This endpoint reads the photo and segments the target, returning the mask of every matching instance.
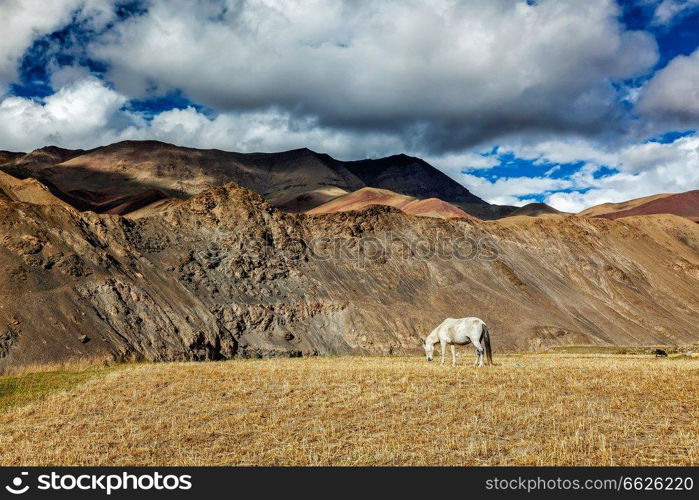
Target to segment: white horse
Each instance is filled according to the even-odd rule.
[[[489,365],[493,364],[491,347],[489,333],[485,324],[481,319],[473,317],[468,317],[459,319],[449,318],[445,320],[427,336],[423,344],[427,360],[432,362],[435,344],[439,342],[441,346],[441,364],[444,364],[446,347],[447,344],[451,346],[452,360],[452,365],[456,366],[456,360],[455,345],[465,345],[472,343],[477,352],[476,366],[484,366],[483,358],[485,350]]]

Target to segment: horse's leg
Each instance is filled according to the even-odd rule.
[[[455,345],[453,344],[451,344],[452,362],[452,366],[456,366],[456,358]]]
[[[483,360],[484,348],[481,344],[480,341],[474,339],[473,342],[474,348],[475,348],[477,352],[477,356],[476,360],[475,365],[480,367],[484,365]]]
[[[440,340],[441,354],[441,365],[444,365],[445,360],[446,346],[446,342],[442,340]]]

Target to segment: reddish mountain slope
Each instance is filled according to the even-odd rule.
[[[604,203],[590,207],[578,213],[577,215],[584,216],[588,216],[592,217],[610,213],[628,210],[656,199],[667,197],[672,195],[672,193],[662,193],[653,195],[629,200],[622,202],[611,203],[613,202]]]
[[[432,198],[421,200],[385,189],[371,188],[363,188],[336,198],[324,204],[306,212],[310,215],[362,210],[372,205],[379,205],[392,207],[401,210],[407,214],[447,219],[452,218],[472,218],[467,213],[455,206],[437,198]]]
[[[408,214],[446,219],[457,218],[474,218],[456,206],[437,198],[430,198],[423,200],[415,200],[402,207],[402,211]]]
[[[390,206],[399,209],[416,199],[413,197],[399,194],[389,190],[370,187],[365,187],[347,194],[337,197],[311,210],[306,213],[313,214],[330,213],[357,210],[360,210],[370,205],[379,205]]]
[[[687,218],[695,222],[699,222],[699,190],[695,190],[683,193],[669,195],[652,199],[627,210],[618,211],[598,215],[601,217],[611,219],[639,215],[668,214],[676,215]]]

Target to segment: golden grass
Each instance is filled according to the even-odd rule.
[[[458,368],[427,363],[419,357],[361,358],[357,357],[251,360],[216,363],[187,363],[140,365],[116,371],[32,403],[0,412],[0,464],[5,465],[456,465],[697,465],[699,461],[699,360],[687,358],[657,359],[647,356],[545,354],[495,357],[499,365],[479,370],[470,366],[471,358],[461,358]]]

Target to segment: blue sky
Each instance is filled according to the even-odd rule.
[[[0,18],[8,28],[0,44],[0,149],[28,150],[50,144],[83,149],[126,139],[157,139],[188,146],[243,151],[273,151],[306,146],[346,160],[405,152],[424,158],[488,201],[509,204],[543,201],[572,212],[603,201],[620,201],[661,191],[678,192],[699,187],[699,0],[488,1],[416,0],[375,2],[238,0],[57,0],[0,2]]]
[[[621,21],[629,29],[648,31],[654,36],[658,44],[660,58],[653,69],[658,70],[665,66],[678,55],[690,55],[699,45],[699,6],[690,2],[678,2],[678,5],[685,5],[685,10],[678,12],[674,18],[669,19],[667,23],[661,23],[655,22],[655,13],[659,4],[655,2],[622,1],[618,2],[622,9]]]

